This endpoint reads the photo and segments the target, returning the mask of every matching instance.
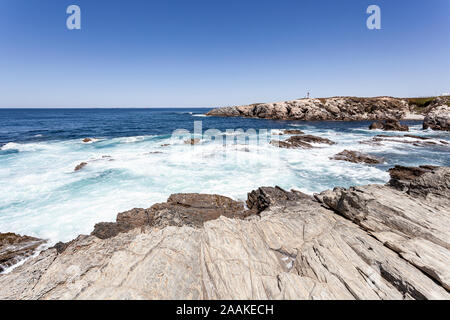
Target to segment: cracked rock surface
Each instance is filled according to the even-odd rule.
[[[277,188],[261,188],[249,194],[248,204],[254,214],[244,217],[221,213],[213,220],[206,220],[199,224],[191,223],[148,224],[146,220],[130,229],[104,239],[94,236],[81,236],[74,240],[60,253],[54,248],[43,252],[9,274],[0,275],[0,299],[450,299],[450,211],[450,167],[427,169],[423,174],[412,176],[401,190],[391,186],[371,185],[346,189],[338,188],[310,197],[294,191],[290,192]],[[191,213],[198,204],[189,202],[186,194],[171,199],[178,205],[190,203]],[[237,211],[242,210],[241,205],[236,205]]]

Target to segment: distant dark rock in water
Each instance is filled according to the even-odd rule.
[[[233,218],[243,218],[253,213],[244,209],[244,204],[223,196],[218,195],[200,194],[172,194],[165,203],[156,204],[148,209],[135,209],[118,214],[115,223],[104,222],[96,224],[92,234],[99,238],[104,239],[113,237],[120,233],[125,232],[138,227],[148,226],[162,228],[168,226],[181,226],[185,225],[193,227],[200,227],[207,221],[216,219],[222,216]]]
[[[166,147],[170,146],[170,144],[162,144],[161,147]]]
[[[87,162],[83,162],[79,164],[75,167],[74,171],[78,171],[84,168],[88,163]]]
[[[409,127],[406,125],[402,125],[398,120],[392,119],[388,119],[383,122],[377,121],[379,122],[372,123],[369,127],[370,130],[381,129],[381,130],[390,131],[409,131]]]
[[[288,129],[290,130],[284,130],[283,134],[284,133],[286,135],[300,135],[304,134],[304,132],[300,130],[294,130]]]
[[[194,138],[184,141],[185,144],[196,145],[194,144],[199,144],[201,140],[198,138]]]
[[[88,143],[94,141],[90,138],[85,138],[82,140],[84,143]]]
[[[39,246],[45,243],[45,241],[40,239],[28,236],[22,236],[12,233],[0,233],[0,272],[2,272],[7,268],[12,266],[16,264],[22,260],[34,254]]]
[[[281,148],[300,148],[309,149],[314,147],[310,143],[325,144],[331,145],[336,144],[336,143],[326,138],[319,137],[311,135],[296,135],[298,136],[293,136],[284,141],[279,141],[275,140],[271,141],[271,144],[277,146]]]
[[[249,209],[256,212],[256,215],[260,213],[271,206],[277,205],[281,205],[286,204],[287,201],[294,201],[302,199],[313,199],[309,196],[299,191],[293,190],[289,192],[277,186],[278,187],[261,187],[249,193],[247,199],[246,203]]]
[[[393,136],[396,137],[404,137],[417,139],[422,140],[428,140],[432,139],[428,137],[423,137],[415,135],[407,134],[403,136]]]
[[[378,164],[382,162],[382,159],[367,155],[357,151],[347,150],[345,150],[341,152],[332,157],[331,159],[336,160],[346,161],[354,163]]]
[[[450,105],[444,105],[435,108],[425,117],[423,125],[423,129],[425,130],[429,128],[433,130],[450,131]]]

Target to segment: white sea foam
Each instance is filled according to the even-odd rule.
[[[184,143],[187,136],[177,140],[152,136],[141,136],[98,140],[88,144],[75,140],[23,144],[7,143],[0,150],[19,150],[18,155],[1,157],[0,166],[0,232],[14,232],[51,240],[50,244],[60,241],[68,241],[80,234],[90,234],[95,223],[102,221],[114,221],[117,213],[136,207],[146,208],[155,203],[165,201],[170,194],[181,192],[216,193],[242,200],[246,199],[247,192],[262,186],[278,186],[288,189],[294,189],[311,194],[338,186],[361,185],[371,183],[385,183],[389,179],[386,168],[331,160],[332,155],[347,149],[382,155],[388,154],[409,161],[411,152],[421,153],[423,149],[396,142],[384,142],[379,146],[365,145],[358,142],[370,139],[375,133],[367,133],[357,128],[348,134],[328,129],[316,129],[312,126],[298,125],[305,133],[320,136],[338,142],[331,146],[319,144],[313,149],[281,149],[269,144],[270,139],[274,139],[269,130],[267,141],[261,140],[258,146],[237,140],[237,145],[224,145],[220,142],[214,142],[203,139],[202,143],[194,146]],[[89,163],[81,170],[74,173],[74,167],[83,161]],[[417,134],[431,137],[437,133],[418,130]],[[432,155],[430,159],[439,165],[439,160]]]

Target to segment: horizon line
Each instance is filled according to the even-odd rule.
[[[110,106],[76,107],[4,107],[0,106],[0,109],[166,109],[189,109],[212,109],[225,107],[232,106],[242,106],[255,104],[272,103],[277,103],[270,100],[270,102],[263,102],[244,104],[221,105],[211,106],[142,106],[134,107],[130,106],[126,107],[120,106]],[[347,98],[358,98],[371,99],[382,98],[405,99],[418,99],[431,98],[446,97],[450,96],[447,92],[439,95],[409,96],[411,97],[400,97],[387,95],[369,96],[339,95],[335,96],[321,97],[313,97],[307,98],[307,97],[292,99],[278,101],[280,102],[297,100],[318,99]]]

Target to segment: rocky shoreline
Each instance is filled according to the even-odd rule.
[[[249,193],[246,204],[219,195],[173,194],[166,203],[156,204],[147,209],[135,209],[119,214],[115,223],[98,223],[91,235],[80,236],[69,243],[62,243],[41,253],[10,273],[0,275],[0,299],[450,299],[450,210],[450,168],[426,166],[415,168],[397,166],[390,171],[391,181],[386,185],[371,185],[325,191],[312,197],[295,190],[287,191],[277,187],[263,187]]]
[[[302,99],[273,103],[259,103],[248,105],[216,108],[208,112],[206,116],[227,117],[239,117],[284,120],[319,121],[370,121],[391,120],[395,119],[400,120],[425,120],[423,129],[430,128],[434,130],[450,130],[450,96],[440,97],[425,99],[382,97],[370,98],[348,97],[340,97],[313,99]]]

